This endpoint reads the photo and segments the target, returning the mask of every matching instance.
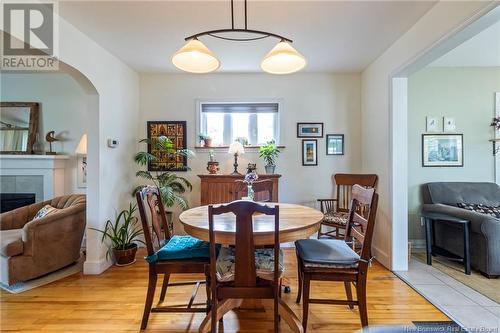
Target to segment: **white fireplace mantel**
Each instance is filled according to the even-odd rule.
[[[47,200],[64,194],[65,174],[66,161],[70,158],[66,155],[0,155],[0,176],[15,176],[19,177],[28,176],[43,176],[43,200]]]

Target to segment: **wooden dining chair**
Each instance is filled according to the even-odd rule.
[[[144,311],[140,329],[146,329],[150,312],[204,312],[208,313],[210,304],[209,299],[210,295],[208,282],[208,268],[210,255],[209,250],[209,244],[194,237],[173,235],[167,223],[167,217],[164,206],[160,197],[158,188],[153,186],[146,186],[136,193],[136,197],[143,228],[147,252],[146,260],[149,264],[149,279]],[[194,285],[194,290],[186,307],[172,306],[159,306],[164,302],[168,286]],[[199,273],[206,274],[206,279],[202,281],[188,281],[169,283],[170,275],[177,273]],[[195,304],[194,300],[201,284],[206,284],[207,303]],[[159,301],[156,307],[152,307],[157,281],[157,277],[162,274],[164,275]],[[145,201],[149,209],[149,219],[146,210]],[[193,307],[193,305],[203,305],[203,307]]]
[[[255,200],[261,202],[276,202],[276,198],[273,197],[273,181],[269,179],[264,180],[256,181],[251,185],[254,191],[255,196]],[[234,196],[234,200],[239,200],[248,195],[248,186],[244,181],[240,180],[236,180],[235,183]]]
[[[271,207],[250,201],[235,201],[228,204],[215,207],[210,205],[208,209],[209,221],[210,255],[211,313],[211,333],[217,333],[217,323],[230,308],[228,305],[231,300],[252,299],[274,299],[274,332],[278,332],[278,311],[280,292],[280,278],[283,271],[283,255],[280,251],[279,230],[279,206]],[[231,212],[236,218],[235,247],[221,247],[216,259],[216,239],[214,229],[214,216]],[[274,216],[274,241],[273,248],[264,248],[256,249],[254,245],[252,214],[257,213]]]
[[[379,177],[375,174],[335,174],[333,178],[336,185],[335,199],[317,199],[320,204],[320,208],[324,216],[318,232],[318,238],[326,237],[331,238],[341,239],[344,237],[351,198],[352,188],[355,184],[368,188],[375,188]],[[323,226],[327,227],[331,230],[322,231]],[[339,232],[343,230],[343,234]]]
[[[303,291],[303,327],[305,333],[307,326],[309,304],[328,304],[347,305],[352,309],[354,305],[358,306],[362,327],[368,326],[368,320],[366,300],[366,285],[368,269],[371,258],[371,246],[378,202],[378,196],[373,188],[365,188],[358,185],[353,185],[352,192],[351,208],[348,215],[348,223],[344,240],[332,239],[303,239],[295,242],[298,265],[299,290],[296,302],[300,303],[302,293]],[[310,299],[310,281],[343,281],[348,300]],[[357,254],[347,243],[352,237],[361,244],[361,255]],[[351,289],[351,282],[356,287],[357,300],[353,300]],[[364,207],[368,217],[364,217],[357,212],[359,207]]]

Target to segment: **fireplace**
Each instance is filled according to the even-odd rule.
[[[0,193],[0,213],[2,213],[35,203],[35,193]]]

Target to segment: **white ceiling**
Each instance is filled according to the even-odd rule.
[[[294,45],[309,61],[305,71],[316,72],[360,72],[373,61],[433,6],[435,2],[424,1],[248,1],[248,28],[272,32],[293,39]],[[170,59],[174,52],[183,45],[185,37],[202,31],[230,27],[230,1],[131,1],[127,2],[81,1],[60,2],[59,9],[61,16],[139,72],[180,72],[171,63]],[[278,40],[268,38],[260,41],[235,43],[203,36],[202,41],[219,57],[221,64],[220,72],[260,72],[259,63],[266,54]],[[241,1],[235,1],[236,26],[243,27],[243,6]]]
[[[430,64],[431,67],[500,67],[500,22],[497,22],[470,39],[466,41]]]

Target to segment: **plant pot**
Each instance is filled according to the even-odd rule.
[[[212,147],[212,139],[204,139],[204,146],[207,147]]]
[[[266,174],[274,174],[275,172],[275,167],[277,166],[271,165],[266,165],[265,168]]]
[[[138,249],[137,244],[131,244],[125,249],[113,249],[113,253],[116,261],[115,265],[118,266],[126,266],[131,264],[135,262],[135,258],[137,250]]]

